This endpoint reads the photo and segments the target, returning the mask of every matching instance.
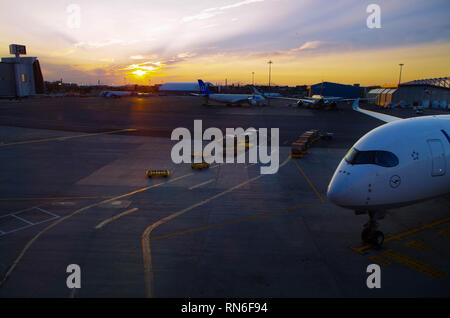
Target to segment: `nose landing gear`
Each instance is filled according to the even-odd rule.
[[[384,234],[378,230],[378,225],[377,219],[384,217],[384,212],[376,212],[370,211],[368,212],[370,219],[364,226],[361,236],[363,242],[370,244],[377,249],[381,248],[384,241]]]

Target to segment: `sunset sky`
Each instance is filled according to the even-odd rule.
[[[253,71],[256,84],[268,84],[268,61],[272,59],[272,83],[280,85],[294,85],[311,84],[325,80],[351,84],[372,85],[394,84],[398,81],[399,63],[404,63],[403,81],[450,75],[450,0],[402,0],[376,1],[346,0],[334,1],[312,0],[127,0],[40,0],[32,3],[28,0],[16,0],[3,5],[0,14],[0,56],[9,56],[8,44],[15,43],[27,45],[28,56],[37,56],[40,60],[45,80],[50,81],[63,78],[64,82],[91,84],[101,83],[118,85],[126,83],[153,84],[169,81],[194,81],[198,78],[221,84],[227,78],[229,83],[251,83]],[[366,24],[367,6],[376,2],[381,8],[381,29],[369,29]],[[73,3],[80,8],[80,27],[73,24]]]

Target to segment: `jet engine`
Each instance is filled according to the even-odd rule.
[[[249,104],[253,106],[255,106],[259,103],[258,102],[255,98],[251,97],[248,99]]]

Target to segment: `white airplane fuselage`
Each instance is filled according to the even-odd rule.
[[[257,95],[235,94],[211,94],[207,96],[210,100],[223,103],[234,104],[239,103],[243,103],[247,102],[252,105],[259,105],[264,103],[265,101],[264,97]]]
[[[100,96],[108,98],[112,97],[116,97],[131,96],[134,94],[135,94],[135,92],[129,91],[103,91],[100,95]]]
[[[369,211],[384,210],[407,205],[442,195],[450,193],[450,115],[428,116],[392,121],[371,131],[358,140],[337,168],[328,187],[327,197],[336,205],[355,210]],[[358,162],[359,150],[362,154]],[[394,162],[396,156],[398,163]]]
[[[272,98],[279,97],[282,95],[279,93],[263,93],[262,95],[267,98]]]

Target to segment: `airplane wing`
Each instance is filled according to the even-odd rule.
[[[279,99],[290,100],[298,102],[300,101],[304,103],[308,103],[313,104],[317,101],[313,99],[300,98],[296,98],[282,97],[272,97],[275,99]]]
[[[339,101],[347,102],[351,101],[354,102],[357,98],[350,98],[352,99],[342,99]],[[374,100],[377,98],[358,98],[361,101],[364,100]]]
[[[397,117],[380,113],[363,109],[359,108],[359,101],[360,99],[359,98],[355,100],[352,106],[354,110],[370,116],[378,119],[385,122],[390,122],[398,120],[401,120],[402,118]]]

